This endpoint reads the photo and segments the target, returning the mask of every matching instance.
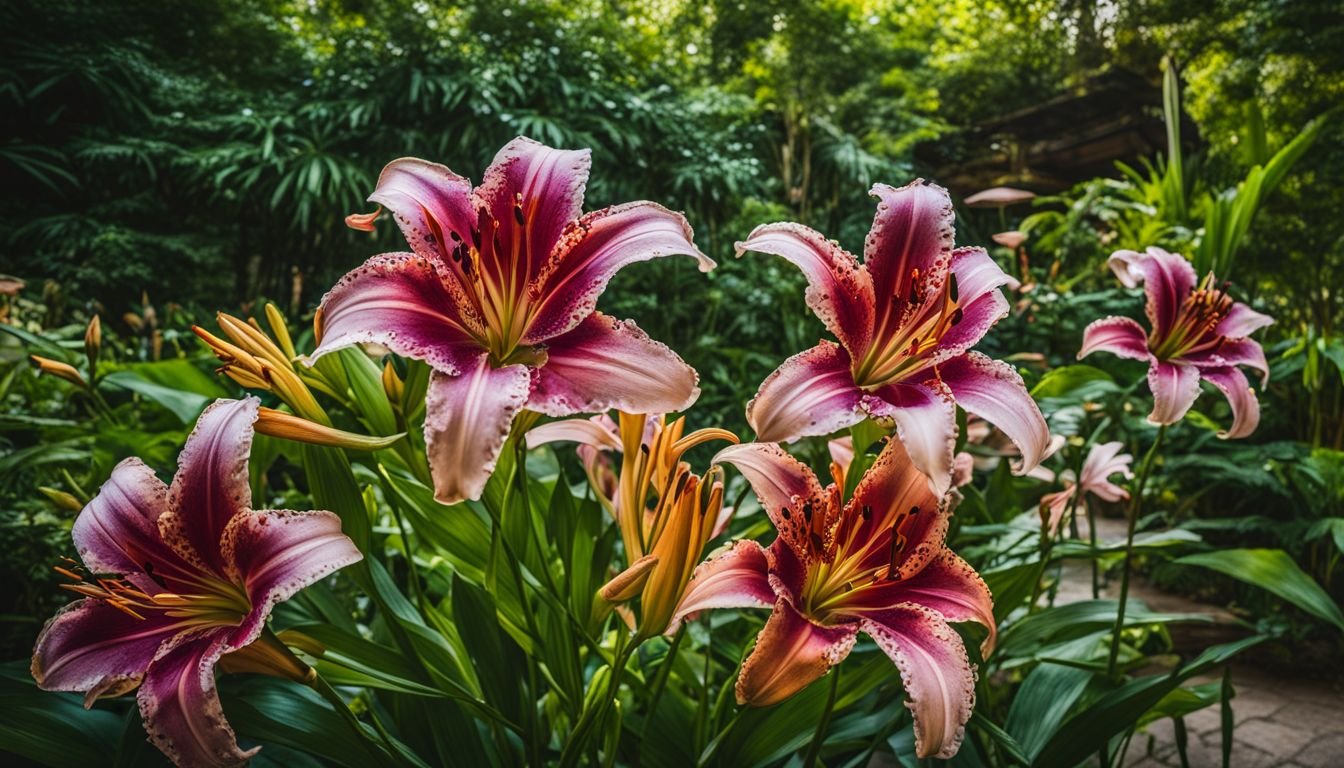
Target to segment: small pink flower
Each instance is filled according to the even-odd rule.
[[[999,286],[1014,283],[981,248],[953,248],[953,209],[946,190],[918,181],[899,189],[877,184],[871,192],[881,201],[865,246],[864,263],[813,229],[789,223],[760,226],[736,250],[776,254],[801,268],[809,282],[805,300],[840,343],[826,341],[789,359],[764,381],[746,413],[761,442],[787,442],[803,436],[825,435],[870,417],[896,425],[915,465],[928,476],[938,494],[950,488],[956,432],[955,405],[993,421],[1021,448],[1024,473],[1036,465],[1050,438],[1045,421],[1014,368],[970,350],[1009,309]]]
[[[1056,531],[1064,514],[1075,495],[1080,494],[1079,503],[1085,505],[1087,494],[1093,494],[1104,501],[1111,502],[1130,499],[1128,491],[1109,481],[1110,476],[1119,473],[1126,479],[1132,478],[1132,455],[1119,453],[1123,446],[1122,442],[1114,441],[1094,446],[1085,460],[1079,477],[1075,483],[1072,470],[1066,470],[1060,474],[1059,480],[1067,487],[1063,490],[1043,496],[1040,502],[1041,509],[1049,512],[1048,524],[1051,535]]]
[[[739,703],[766,707],[788,698],[822,676],[849,654],[860,631],[872,637],[899,668],[914,719],[918,755],[951,758],[957,751],[974,704],[975,673],[961,639],[948,622],[976,621],[990,630],[981,653],[991,652],[995,638],[992,598],[986,585],[972,567],[944,545],[951,512],[945,498],[935,496],[899,441],[891,440],[859,483],[850,502],[842,504],[839,486],[822,487],[810,469],[774,443],[735,445],[720,451],[716,460],[736,466],[748,480],[779,534],[768,548],[744,539],[698,566],[668,631],[674,632],[683,619],[709,608],[766,607],[773,610],[738,678],[736,692]]]
[[[595,311],[596,300],[614,274],[628,264],[673,254],[690,254],[706,272],[714,263],[696,249],[686,218],[653,203],[635,201],[582,215],[582,201],[590,164],[589,152],[556,150],[520,137],[501,149],[477,188],[442,165],[404,158],[387,165],[370,200],[390,208],[414,252],[378,255],[347,275],[324,297],[316,321],[319,345],[313,357],[359,342],[378,342],[404,356],[425,360],[433,369],[426,401],[425,435],[437,500],[446,504],[480,496],[518,410],[525,408],[555,417],[617,409],[629,412],[664,412],[684,409],[698,396],[697,374],[666,346],[652,340],[630,321],[619,321]],[[373,215],[362,215],[350,223],[359,230],[373,227]]]
[[[261,636],[272,607],[311,583],[361,559],[359,551],[342,532],[339,517],[327,511],[252,510],[247,468],[258,400],[219,400],[204,411],[182,452],[172,486],[165,486],[146,465],[134,458],[123,461],[75,521],[71,535],[90,577],[65,570],[75,581],[65,587],[86,597],[67,606],[46,624],[36,642],[31,669],[36,682],[45,690],[84,691],[86,707],[102,696],[115,696],[138,688],[139,708],[151,741],[179,766],[241,765],[257,750],[241,751],[223,714],[214,683],[214,667],[221,657],[253,645]]]
[[[1199,395],[1201,378],[1211,383],[1226,395],[1234,415],[1231,428],[1218,434],[1225,438],[1243,438],[1253,433],[1259,422],[1259,402],[1239,366],[1248,366],[1260,372],[1262,387],[1267,383],[1269,371],[1261,344],[1246,337],[1255,331],[1273,323],[1273,319],[1233,300],[1227,293],[1227,284],[1218,287],[1211,272],[1199,285],[1192,265],[1183,257],[1152,246],[1144,253],[1117,251],[1108,262],[1123,285],[1133,287],[1142,281],[1147,298],[1146,311],[1152,330],[1148,333],[1130,317],[1110,317],[1095,321],[1086,328],[1079,360],[1098,350],[1149,363],[1148,380],[1155,404],[1148,421],[1162,426],[1180,421]]]

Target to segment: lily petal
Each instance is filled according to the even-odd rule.
[[[594,311],[597,299],[616,272],[630,264],[678,254],[696,257],[701,272],[709,272],[716,264],[695,247],[691,227],[683,215],[650,202],[633,202],[592,212],[583,216],[574,227],[567,230],[529,289],[540,305],[522,341],[529,344],[540,343],[571,330]]]
[[[862,616],[865,612],[889,610],[903,603],[912,603],[936,610],[947,622],[976,622],[988,629],[988,635],[981,645],[981,658],[987,657],[996,644],[997,629],[993,611],[993,600],[987,585],[973,567],[954,552],[944,548],[920,571],[908,578],[886,583],[879,589],[855,590],[856,600],[845,605],[845,609]]]
[[[1009,364],[994,360],[978,352],[971,352],[948,360],[938,366],[938,374],[961,406],[992,423],[1005,433],[1019,449],[1022,457],[1022,465],[1013,469],[1016,474],[1026,473],[1038,465],[1048,449],[1051,440],[1048,427],[1038,407],[1028,392],[1020,375]]]
[[[683,410],[699,396],[698,374],[668,347],[651,339],[631,321],[619,321],[595,311],[573,330],[547,343],[545,364],[538,370],[536,384],[527,405],[529,409],[553,416],[605,411],[614,408],[629,413],[658,413]]]
[[[118,695],[136,687],[162,644],[184,628],[180,622],[159,612],[149,612],[141,619],[115,608],[102,600],[82,599],[65,606],[45,624],[35,644],[30,672],[43,690],[86,691],[85,706],[90,706],[101,695]]]
[[[143,591],[161,589],[145,572],[146,564],[156,573],[168,576],[190,576],[196,571],[162,540],[158,526],[158,518],[168,507],[168,489],[139,458],[128,458],[119,463],[98,493],[80,513],[72,527],[72,537],[80,558],[93,573],[121,573]]]
[[[351,540],[341,532],[341,518],[326,511],[250,510],[233,517],[223,535],[221,545],[226,571],[231,581],[245,587],[252,606],[251,612],[229,636],[227,651],[241,648],[252,642],[262,630],[273,606],[291,596],[301,589],[344,567],[359,561],[362,556]]]
[[[866,350],[871,338],[874,316],[874,295],[871,277],[853,255],[811,228],[793,223],[777,223],[757,227],[745,241],[736,244],[737,256],[750,251],[780,256],[800,269],[808,281],[805,297],[807,304],[826,326],[852,354],[860,355]]]
[[[178,470],[168,491],[168,511],[158,518],[158,528],[164,540],[185,559],[222,575],[226,566],[218,546],[224,530],[233,517],[250,509],[252,500],[247,466],[260,402],[256,397],[249,396],[239,400],[216,400],[201,414],[178,459]]]
[[[1183,418],[1193,404],[1199,393],[1200,370],[1191,365],[1179,362],[1168,362],[1153,360],[1148,372],[1148,382],[1154,397],[1154,408],[1148,418],[1150,423],[1158,425],[1172,424]]]
[[[790,357],[762,383],[756,395],[747,405],[747,421],[757,433],[757,439],[764,442],[788,442],[803,436],[824,435],[851,426],[865,418],[860,408],[862,393],[855,384],[850,369],[850,358],[843,348],[833,342],[823,341],[816,346]]]
[[[1015,288],[1020,285],[1019,281],[1007,274],[983,247],[961,247],[953,250],[950,263],[952,272],[957,276],[959,301],[963,306],[1004,286]]]
[[[782,598],[775,602],[774,610],[757,638],[756,645],[742,665],[735,689],[738,703],[764,707],[783,701],[826,674],[830,669],[847,657],[855,642],[857,631],[856,625],[824,627],[813,623],[798,613],[788,601]]]
[[[526,365],[512,365],[499,368],[491,367],[487,355],[483,354],[459,376],[452,376],[436,371],[432,373],[426,399],[425,438],[436,500],[444,504],[453,504],[463,500],[478,498],[495,466],[500,451],[508,435],[514,415],[526,404],[531,385],[531,373]]]
[[[929,484],[934,494],[940,497],[950,488],[957,432],[955,402],[951,391],[938,379],[930,378],[918,384],[899,384],[886,386],[865,397],[864,406],[875,419],[891,419],[896,424],[898,437],[905,447],[914,466],[927,476]]]
[[[919,572],[943,550],[949,514],[940,497],[932,492],[925,476],[914,467],[906,448],[900,440],[890,440],[858,484],[843,516],[838,537],[847,553],[864,542],[864,553],[859,560],[860,569],[878,568],[891,560],[893,528],[899,526],[895,532],[905,539],[896,562],[900,579],[910,578]]]
[[[1225,336],[1231,339],[1246,338],[1259,329],[1270,325],[1275,322],[1272,317],[1255,311],[1243,303],[1238,302],[1233,304],[1227,314],[1219,323],[1214,331],[1218,335]]]
[[[962,315],[958,323],[948,328],[939,340],[935,355],[935,361],[941,361],[962,354],[978,343],[992,326],[1009,314],[1010,308],[1008,301],[998,289],[983,294],[960,308]]]
[[[1226,397],[1233,412],[1233,424],[1228,430],[1218,432],[1219,437],[1226,439],[1239,439],[1251,435],[1257,427],[1260,417],[1260,407],[1255,393],[1240,370],[1234,367],[1214,369],[1205,369],[1200,371],[1200,375],[1220,390]]]
[[[675,633],[684,619],[692,618],[701,611],[718,608],[738,608],[771,607],[777,598],[769,582],[769,567],[765,549],[753,540],[741,540],[732,543],[727,549],[713,555],[696,567],[665,634]]]
[[[1258,342],[1250,339],[1227,339],[1213,352],[1189,354],[1181,357],[1181,361],[1192,364],[1202,369],[1233,367],[1245,365],[1261,373],[1261,387],[1268,386],[1269,369],[1262,345]]]
[[[425,361],[438,371],[454,375],[468,365],[481,348],[470,333],[458,309],[465,302],[454,294],[450,282],[453,278],[432,260],[411,253],[394,253],[376,256],[344,276],[323,298],[320,307],[320,336],[318,346],[306,360],[308,364],[329,352],[358,343],[372,342],[384,345],[400,355]]]
[[[1084,331],[1082,345],[1076,357],[1081,359],[1097,351],[1104,351],[1123,358],[1146,360],[1150,358],[1146,333],[1136,321],[1126,317],[1108,317],[1091,322]]]
[[[799,553],[806,552],[805,540],[810,529],[801,508],[810,503],[815,509],[824,510],[829,502],[826,493],[809,467],[774,443],[744,443],[723,448],[712,460],[714,464],[727,463],[738,469],[751,487],[783,540]]]
[[[442,165],[415,158],[402,158],[389,163],[381,172],[376,188],[367,200],[386,206],[391,211],[408,243],[416,254],[448,267],[453,246],[452,234],[457,234],[457,242],[466,240],[477,218],[472,206],[470,182]]]
[[[882,184],[875,184],[869,193],[880,199],[876,214],[865,243],[864,263],[872,278],[879,328],[884,324],[882,319],[899,315],[898,308],[909,303],[914,269],[924,276],[921,281],[922,299],[930,299],[934,292],[941,289],[950,261],[953,242],[954,209],[948,192],[941,187],[917,180],[899,189]]]
[[[1184,301],[1196,284],[1197,276],[1189,261],[1179,254],[1173,254],[1156,247],[1150,247],[1142,254],[1132,251],[1118,251],[1111,256],[1108,263],[1119,280],[1127,287],[1133,287],[1143,281],[1146,298],[1146,313],[1153,327],[1155,338],[1165,338],[1170,331]]]
[[[591,164],[591,151],[586,149],[574,151],[554,149],[524,137],[517,137],[502,148],[484,174],[481,185],[474,193],[475,200],[493,220],[500,246],[488,249],[497,261],[490,272],[502,276],[512,273],[518,285],[526,285],[548,263],[566,227],[579,219]],[[482,241],[490,239],[490,233],[482,231]]]
[[[572,442],[605,450],[621,451],[623,447],[618,435],[609,427],[590,418],[575,418],[555,421],[534,427],[528,431],[526,436],[527,448],[533,449],[549,443],[558,442]]]
[[[964,729],[974,707],[976,675],[960,638],[936,610],[908,602],[882,613],[864,618],[861,622],[862,631],[871,636],[898,667],[907,693],[906,706],[913,714],[917,756],[922,757],[951,758],[957,751],[964,736]]]
[[[215,685],[214,668],[224,648],[223,633],[208,631],[202,634],[184,635],[165,645],[151,664],[138,696],[139,709],[150,739],[176,766],[238,766],[248,760],[259,748],[243,751],[237,744],[235,735],[225,718]]]

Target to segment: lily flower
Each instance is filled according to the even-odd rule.
[[[377,342],[405,357],[425,360],[433,370],[426,401],[425,434],[436,498],[444,504],[480,496],[516,415],[523,408],[555,417],[616,409],[631,412],[665,412],[685,409],[698,395],[697,374],[674,353],[634,326],[595,311],[596,301],[613,275],[625,265],[671,254],[692,254],[705,272],[714,266],[693,244],[691,229],[683,216],[650,202],[627,203],[582,215],[582,199],[590,164],[590,152],[556,150],[521,137],[502,148],[477,188],[442,165],[404,158],[387,165],[370,200],[391,209],[413,252],[378,255],[348,274],[324,298],[314,322],[319,345],[313,358],[354,343]],[[359,228],[373,227],[372,214],[355,220]]]
[[[894,422],[915,466],[925,473],[939,496],[950,487],[956,431],[956,404],[997,424],[1021,449],[1024,473],[1037,464],[1050,438],[1045,421],[1015,369],[970,349],[1009,309],[999,287],[1013,282],[981,248],[953,248],[953,210],[947,190],[918,181],[899,189],[878,184],[871,191],[880,200],[874,222],[866,241],[864,263],[813,229],[786,222],[758,227],[737,249],[779,255],[802,269],[809,282],[805,300],[840,343],[826,341],[789,359],[764,381],[747,410],[747,418],[762,442],[787,442],[803,436],[825,435],[870,417],[887,424]]]
[[[247,466],[258,408],[257,398],[217,401],[204,411],[184,448],[171,486],[165,486],[139,458],[122,461],[75,521],[71,535],[84,565],[82,569],[57,568],[73,581],[64,587],[85,597],[65,607],[47,622],[36,642],[30,671],[42,689],[85,692],[86,707],[102,696],[116,696],[138,688],[139,708],[151,741],[179,766],[241,765],[257,750],[241,751],[222,710],[213,679],[216,663],[310,682],[311,671],[265,629],[272,607],[306,586],[362,558],[354,544],[342,532],[339,517],[327,511],[252,510]]]
[[[990,630],[980,650],[987,656],[996,640],[991,593],[973,568],[944,545],[951,511],[945,497],[935,495],[899,440],[890,440],[845,505],[835,483],[824,489],[810,469],[776,444],[760,443],[727,447],[715,459],[740,469],[780,534],[768,548],[744,539],[698,566],[668,631],[674,631],[683,619],[709,608],[772,607],[772,612],[742,668],[735,688],[738,703],[767,707],[788,698],[822,676],[849,654],[860,630],[871,637],[899,668],[914,721],[918,755],[948,758],[957,752],[974,705],[976,673],[960,638],[948,622],[976,621]]]
[[[614,513],[629,566],[600,589],[600,596],[610,604],[621,604],[640,596],[639,618],[634,628],[639,637],[648,638],[665,631],[707,543],[724,531],[732,510],[723,506],[722,471],[714,466],[702,478],[680,457],[692,447],[718,439],[736,443],[737,437],[724,429],[708,428],[684,434],[685,417],[666,424],[665,417],[620,413],[615,435],[602,420],[571,419],[540,426],[528,434],[529,448],[551,441],[575,440],[583,447],[621,453],[621,463],[614,496],[607,508]]]
[[[1218,435],[1224,438],[1243,438],[1253,433],[1259,422],[1259,402],[1239,366],[1248,366],[1260,372],[1262,388],[1268,381],[1269,370],[1261,344],[1248,338],[1250,334],[1274,322],[1272,318],[1233,300],[1227,292],[1229,283],[1217,284],[1212,271],[1200,283],[1191,264],[1183,257],[1152,246],[1144,253],[1118,250],[1107,262],[1122,284],[1132,288],[1142,281],[1146,295],[1146,311],[1152,330],[1146,333],[1136,321],[1126,317],[1108,317],[1093,322],[1085,329],[1079,360],[1097,350],[1149,362],[1148,383],[1154,397],[1154,408],[1148,418],[1152,424],[1165,425],[1182,420],[1200,393],[1200,379],[1210,382],[1224,394],[1232,409],[1233,425]]]
[[[1040,501],[1040,508],[1044,519],[1048,514],[1048,530],[1053,535],[1057,529],[1066,510],[1076,495],[1080,494],[1079,503],[1085,504],[1088,493],[1105,501],[1112,502],[1130,499],[1128,491],[1108,480],[1113,475],[1119,473],[1126,479],[1134,477],[1130,468],[1133,459],[1132,455],[1120,453],[1124,446],[1119,440],[1093,446],[1083,464],[1079,477],[1075,479],[1072,469],[1060,473],[1059,480],[1066,486],[1063,490],[1043,496]]]

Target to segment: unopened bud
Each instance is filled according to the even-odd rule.
[[[30,360],[34,367],[38,369],[40,373],[58,377],[84,388],[88,388],[88,384],[77,370],[69,364],[34,355],[30,355]]]
[[[102,340],[101,324],[99,315],[94,315],[87,325],[84,340],[85,349],[89,364],[90,375],[94,374],[96,367]]]
[[[404,394],[404,383],[402,379],[398,374],[391,360],[390,359],[385,362],[382,373],[382,384],[386,395],[391,403],[398,404],[402,402]]]
[[[67,492],[54,488],[44,486],[40,486],[36,489],[59,508],[71,512],[79,512],[83,507],[80,501],[73,495]]]
[[[318,445],[345,448],[362,451],[374,451],[389,447],[406,434],[404,433],[382,437],[366,436],[323,425],[288,413],[261,406],[255,426],[256,432],[274,437]]]
[[[654,555],[647,555],[638,560],[599,589],[600,596],[609,603],[620,603],[630,600],[640,592],[647,581],[652,569],[657,565],[659,558]]]

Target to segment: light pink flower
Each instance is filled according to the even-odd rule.
[[[1048,441],[1047,425],[1014,368],[970,350],[1009,309],[999,287],[1013,282],[980,247],[953,249],[953,209],[946,190],[918,181],[899,189],[877,184],[871,191],[880,199],[875,219],[866,242],[864,263],[814,230],[792,223],[759,226],[737,249],[779,255],[799,267],[808,278],[807,303],[840,342],[826,341],[789,359],[762,384],[746,414],[760,441],[777,442],[834,432],[870,417],[896,425],[915,465],[927,475],[939,495],[950,487],[956,431],[956,404],[997,424],[1021,447],[1025,472],[1036,465]]]
[[[1259,422],[1259,402],[1239,366],[1248,366],[1260,372],[1263,387],[1267,382],[1269,371],[1261,344],[1246,337],[1255,331],[1273,323],[1273,319],[1233,300],[1227,293],[1227,284],[1218,287],[1211,272],[1199,285],[1193,268],[1184,257],[1152,246],[1143,254],[1132,251],[1118,251],[1108,260],[1113,271],[1127,288],[1144,282],[1146,309],[1152,332],[1146,333],[1138,323],[1128,317],[1110,317],[1095,321],[1086,328],[1079,360],[1098,350],[1149,362],[1148,380],[1155,402],[1148,421],[1161,425],[1176,423],[1186,414],[1199,394],[1201,378],[1211,383],[1226,396],[1234,414],[1231,428],[1218,434],[1225,438],[1243,438],[1253,433]]]
[[[446,503],[479,497],[517,412],[523,407],[555,417],[619,409],[629,412],[664,412],[684,409],[698,396],[697,374],[673,352],[629,323],[595,312],[596,301],[613,275],[625,265],[671,254],[695,255],[704,271],[714,264],[695,248],[685,217],[649,202],[627,203],[582,215],[582,199],[590,164],[589,151],[558,151],[521,137],[501,149],[478,187],[443,166],[416,159],[398,159],[386,167],[370,200],[390,208],[414,252],[378,255],[344,277],[324,298],[315,323],[320,341],[313,357],[359,342],[378,342],[404,356],[425,360],[434,368],[426,400],[425,434],[437,500]],[[372,215],[352,216],[355,228],[372,228]]]
[[[272,607],[304,587],[362,557],[342,531],[338,516],[326,511],[252,510],[247,467],[259,401],[219,400],[204,411],[181,453],[177,475],[167,487],[138,459],[123,460],[75,521],[71,536],[89,574],[114,576],[87,577],[67,570],[76,581],[66,587],[86,597],[67,606],[46,624],[36,641],[31,674],[44,690],[84,691],[86,707],[102,696],[114,696],[138,688],[139,708],[151,741],[179,766],[238,765],[257,751],[241,751],[222,711],[214,683],[214,668],[223,656],[249,647],[261,636]]]
[[[1072,470],[1066,470],[1060,474],[1059,481],[1066,486],[1063,490],[1043,496],[1039,506],[1049,513],[1048,524],[1051,535],[1057,530],[1063,515],[1076,494],[1082,494],[1079,503],[1084,504],[1089,493],[1105,501],[1112,502],[1130,499],[1128,491],[1109,481],[1110,476],[1119,473],[1126,479],[1132,478],[1132,455],[1118,453],[1124,447],[1122,442],[1115,441],[1096,445],[1092,448],[1084,462],[1080,476],[1075,483]]]
[[[951,757],[957,751],[974,704],[975,673],[961,639],[948,622],[975,621],[990,629],[981,651],[988,655],[996,638],[991,593],[973,568],[944,545],[950,513],[946,500],[933,494],[924,475],[914,468],[902,443],[891,440],[859,483],[851,500],[843,505],[836,484],[823,489],[811,470],[776,444],[760,443],[726,447],[715,460],[735,465],[749,481],[779,534],[768,548],[746,539],[704,562],[696,570],[668,631],[675,631],[681,620],[709,608],[761,607],[773,610],[735,684],[738,702],[759,706],[773,705],[802,690],[848,656],[860,631],[872,637],[899,668],[915,723],[916,748],[920,756]]]

